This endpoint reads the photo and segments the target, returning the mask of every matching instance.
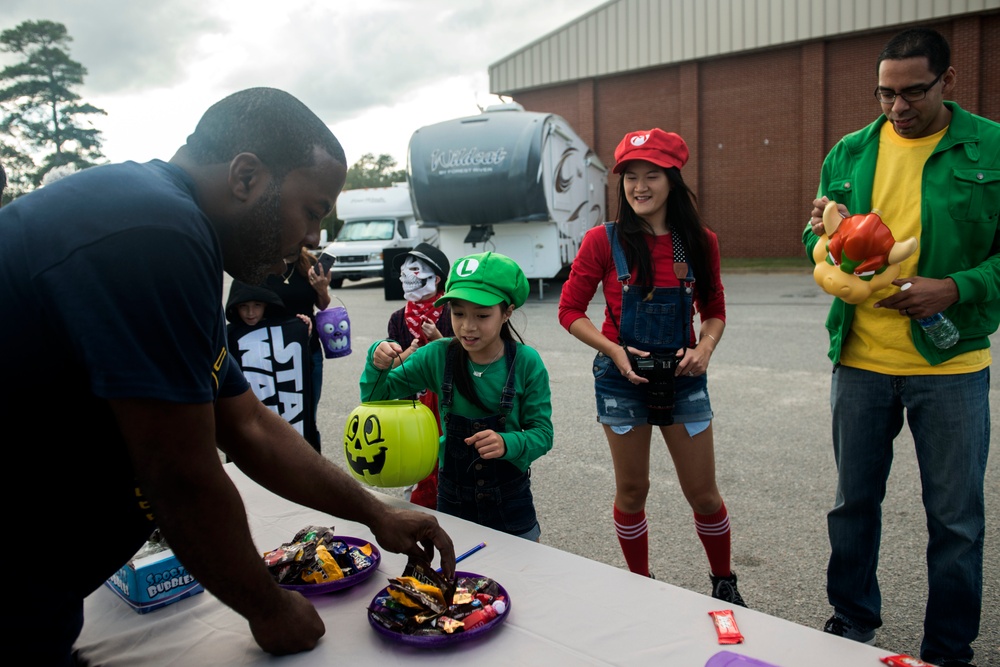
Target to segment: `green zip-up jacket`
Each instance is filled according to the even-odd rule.
[[[921,243],[917,275],[930,278],[952,278],[958,288],[959,300],[945,311],[960,331],[960,341],[951,349],[941,350],[926,338],[915,321],[910,324],[916,349],[930,365],[936,365],[964,352],[989,347],[989,335],[996,331],[1000,322],[1000,124],[967,112],[954,103],[945,101],[952,114],[949,128],[924,165],[921,187]],[[884,114],[870,125],[846,136],[835,145],[824,161],[817,198],[825,196],[846,206],[851,213],[870,212],[881,125],[886,121]],[[826,321],[831,343],[828,355],[834,363],[839,363],[842,346],[852,322],[855,306],[834,298]],[[802,238],[811,261],[813,248],[819,239],[807,224]]]

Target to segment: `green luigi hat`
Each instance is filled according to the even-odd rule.
[[[457,299],[468,301],[477,305],[488,307],[502,303],[513,304],[517,309],[523,305],[529,293],[529,286],[524,273],[515,261],[504,255],[492,252],[486,252],[461,258],[452,264],[444,295],[435,302],[435,306]]]

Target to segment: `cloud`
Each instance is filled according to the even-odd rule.
[[[477,112],[476,103],[490,103],[487,66],[600,4],[601,0],[375,0],[363,3],[305,0],[161,0],[151,3],[128,0],[6,0],[0,28],[6,29],[26,20],[45,19],[64,23],[71,37],[70,56],[88,68],[84,86],[78,91],[84,99],[106,110],[109,116],[93,120],[105,136],[105,152],[111,159],[168,157],[192,129],[205,108],[231,92],[253,86],[275,86],[296,95],[338,132],[351,160],[366,152],[388,152],[403,162],[409,135],[423,125]],[[0,63],[9,62],[9,55],[0,53]]]
[[[70,38],[70,56],[88,69],[85,84],[88,92],[103,95],[174,85],[182,81],[186,73],[185,64],[199,55],[190,51],[194,37],[224,30],[225,22],[207,12],[205,0],[173,0],[157,3],[142,3],[126,0],[101,0],[97,2],[66,2],[62,0],[7,0],[3,16],[3,29],[15,26],[26,20],[49,20],[65,24]]]

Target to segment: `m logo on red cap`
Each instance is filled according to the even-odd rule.
[[[625,134],[614,152],[616,163],[611,172],[616,173],[622,173],[627,163],[638,160],[649,162],[665,169],[674,168],[681,169],[689,157],[688,147],[682,138],[675,133],[666,132],[659,128],[654,128],[649,130],[638,130]]]

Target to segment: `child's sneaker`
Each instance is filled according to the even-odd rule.
[[[734,572],[727,577],[718,577],[714,575],[710,575],[712,586],[712,597],[738,606],[747,607],[737,588],[737,578]]]
[[[826,623],[823,629],[824,632],[869,645],[875,645],[875,629],[870,628],[856,624],[845,616],[839,613],[835,613]]]

